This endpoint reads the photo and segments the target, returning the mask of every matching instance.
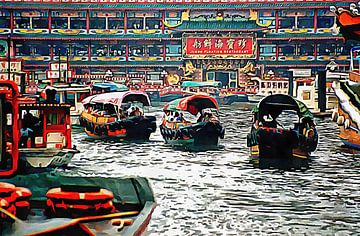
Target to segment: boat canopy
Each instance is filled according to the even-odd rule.
[[[296,111],[299,117],[300,118],[307,117],[313,119],[313,115],[312,114],[303,102],[299,101],[295,99],[290,96],[281,94],[274,94],[276,95],[271,95],[266,97],[259,102],[257,106],[253,109],[253,112],[258,114],[257,115],[258,119],[263,122],[263,117],[269,115],[274,119],[276,119],[283,111],[288,110]]]
[[[199,94],[195,95],[193,95],[188,97],[177,99],[168,103],[164,106],[164,111],[177,111],[181,110],[183,111],[187,111],[192,114],[195,115],[202,110],[208,108],[213,108],[218,109],[218,104],[216,100],[212,97],[207,95]]]
[[[218,81],[216,82],[205,82],[189,81],[184,81],[181,86],[181,87],[185,88],[192,87],[215,87],[219,88],[222,87],[222,83]]]
[[[96,90],[105,90],[111,92],[115,92],[115,91],[119,92],[128,91],[129,89],[126,85],[110,82],[107,82],[103,83],[97,83],[92,85],[93,89]]]
[[[94,95],[88,97],[83,100],[82,102],[84,105],[100,103],[103,104],[110,104],[119,107],[123,104],[125,103],[132,102],[140,102],[145,106],[150,106],[151,104],[148,96],[145,92],[135,91],[127,91],[125,92],[112,92]]]

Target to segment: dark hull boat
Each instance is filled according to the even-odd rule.
[[[308,159],[311,153],[316,149],[318,141],[318,136],[311,112],[306,107],[302,102],[296,100],[289,96],[277,94],[269,96],[260,101],[260,102],[253,111],[254,115],[254,122],[250,132],[247,137],[247,144],[251,152],[251,157],[261,159],[265,158],[278,159],[286,159],[295,158]],[[277,119],[281,113],[286,111],[296,112],[297,120],[290,128],[284,128]]]
[[[175,100],[165,105],[164,108],[165,115],[162,123],[160,126],[160,131],[166,143],[177,146],[217,146],[219,138],[224,138],[225,129],[221,125],[217,117],[214,116],[207,119],[200,119],[196,122],[193,123],[185,120],[172,120],[171,114],[184,112],[188,112],[193,115],[196,115],[204,110],[209,108],[218,110],[218,106],[215,99],[206,95],[194,95],[181,99]]]
[[[160,127],[160,131],[166,143],[177,145],[182,145],[191,144],[195,146],[218,145],[219,138],[224,138],[224,129],[219,123],[207,122],[199,122],[199,123],[186,127],[175,129],[171,129],[162,124]]]
[[[144,106],[150,106],[150,102],[147,94],[142,92],[127,91],[125,92],[114,92],[96,95],[84,99],[83,104],[88,109],[81,114],[80,123],[85,129],[86,134],[90,137],[100,139],[108,138],[127,139],[148,140],[151,133],[155,132],[156,128],[156,118],[153,116],[145,116],[138,109],[138,113],[131,114],[139,107],[131,105],[137,103],[141,104]],[[131,108],[135,109],[129,114],[125,116],[125,112]],[[96,109],[103,110],[99,113],[95,112]],[[102,114],[101,112],[105,112],[108,114]]]

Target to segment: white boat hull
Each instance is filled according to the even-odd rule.
[[[24,161],[28,166],[35,168],[58,167],[64,166],[68,165],[75,154],[80,152],[78,150],[72,149],[64,149],[44,148],[22,148],[24,149],[19,149],[20,153],[20,159]]]

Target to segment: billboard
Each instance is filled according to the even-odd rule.
[[[256,50],[256,46],[254,38],[250,36],[206,36],[188,35],[184,36],[183,45],[183,57],[191,59],[206,59],[225,58],[229,59],[248,58],[255,58]]]

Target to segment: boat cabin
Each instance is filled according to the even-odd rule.
[[[70,116],[69,109],[71,105],[65,104],[57,104],[23,103],[19,105],[19,126],[21,134],[20,139],[19,148],[72,148],[71,139]]]

